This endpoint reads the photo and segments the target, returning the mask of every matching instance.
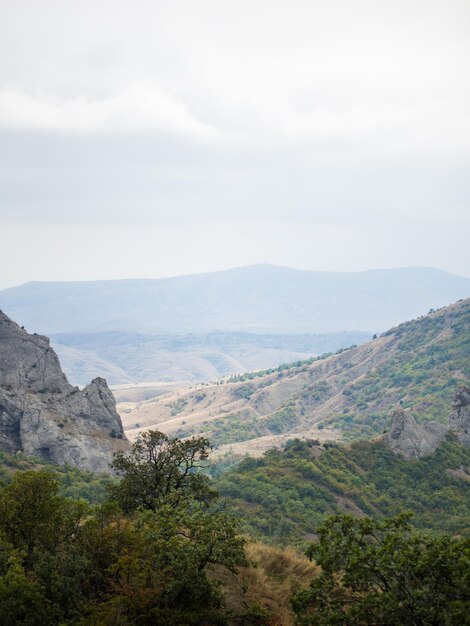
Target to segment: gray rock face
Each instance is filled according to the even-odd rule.
[[[385,441],[392,450],[408,459],[421,457],[433,453],[445,437],[448,429],[445,425],[432,421],[422,425],[417,424],[416,420],[402,409],[398,409],[393,413],[391,429],[385,436]]]
[[[453,410],[449,417],[449,427],[457,436],[461,442],[470,447],[470,387],[466,386],[462,386],[456,393],[453,404]]]
[[[106,471],[113,452],[127,448],[129,444],[124,435],[121,420],[117,412],[114,398],[104,379],[96,378],[82,390],[69,384],[47,337],[29,334],[0,311],[0,448],[12,453],[20,450],[58,464],[68,464],[95,471]]]
[[[406,458],[418,458],[433,453],[444,439],[448,431],[455,434],[461,442],[470,447],[470,387],[462,386],[455,394],[453,402],[453,410],[448,419],[448,426],[432,421],[419,426],[412,416],[399,409],[395,410],[392,416],[392,423],[390,431],[384,437],[385,443],[395,452],[402,455]]]

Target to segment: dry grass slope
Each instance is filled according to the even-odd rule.
[[[204,433],[221,450],[258,455],[293,436],[301,438],[308,437],[324,440],[338,439],[345,434],[349,438],[378,435],[388,423],[389,412],[399,402],[423,419],[445,419],[455,388],[470,378],[470,298],[391,330],[375,340],[324,359],[262,376],[247,376],[237,383],[227,380],[178,391],[131,406],[127,404],[123,422],[128,435],[132,440],[144,428],[157,429],[172,435],[185,436]]]
[[[243,615],[255,604],[269,612],[271,626],[293,626],[293,615],[290,605],[290,598],[296,589],[307,586],[312,578],[318,573],[318,568],[304,556],[289,548],[282,549],[252,542],[246,546],[246,557],[254,566],[241,568],[237,575],[215,571],[214,576],[220,580],[222,576],[225,586],[225,596],[228,607],[237,615]],[[242,622],[234,620],[233,624],[241,624]]]

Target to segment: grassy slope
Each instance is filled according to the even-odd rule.
[[[304,441],[292,441],[283,452],[278,450],[269,452],[261,459],[247,459],[217,479],[217,485],[222,495],[228,498],[238,511],[246,531],[256,537],[268,538],[273,542],[301,542],[310,537],[326,515],[341,512],[378,516],[395,514],[405,509],[415,513],[414,524],[420,528],[468,534],[470,526],[470,451],[450,436],[432,456],[418,460],[407,461],[391,452],[382,442],[357,442],[347,446],[332,446],[325,450]]]
[[[361,379],[348,388],[351,408],[325,421],[341,428],[348,438],[373,435],[388,424],[388,406],[383,404],[389,399],[389,404],[400,400],[405,408],[410,408],[423,422],[431,419],[446,422],[453,393],[462,380],[470,381],[470,301],[466,300],[421,319],[405,323],[384,334],[395,339],[397,350],[387,362],[371,370]]]
[[[418,319],[400,325],[375,340],[324,359],[282,367],[276,372],[245,374],[230,381],[177,392],[144,403],[131,409],[123,418],[131,436],[136,435],[141,427],[150,427],[181,436],[205,433],[216,446],[232,444],[234,452],[246,452],[246,441],[268,436],[264,450],[279,443],[285,435],[318,437],[318,428],[326,439],[340,427],[344,439],[353,440],[380,434],[388,426],[391,411],[399,402],[420,420],[437,419],[446,422],[455,388],[470,379],[470,298]]]

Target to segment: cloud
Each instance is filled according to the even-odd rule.
[[[470,248],[463,243],[470,226],[470,157],[469,0],[397,0],[393,2],[330,0],[173,0],[83,0],[74,3],[61,0],[1,0],[0,5],[0,220],[9,247],[1,250],[3,266],[12,267],[8,281],[45,277],[159,275],[266,261],[322,269],[400,265],[436,265],[468,274]]]
[[[470,141],[470,85],[467,68],[470,45],[465,26],[469,18],[468,0],[421,0],[378,3],[372,0],[345,1],[267,0],[218,3],[212,0],[167,2],[87,0],[73,4],[52,0],[40,2],[3,0],[0,17],[0,126],[61,132],[122,132],[159,131],[253,147],[326,140],[371,143],[379,150],[402,149],[421,151],[468,148]]]
[[[85,96],[69,99],[40,95],[33,95],[17,90],[10,89],[0,92],[0,128],[62,131],[69,132],[118,132],[161,131],[198,137],[205,139],[218,139],[222,134],[219,130],[197,119],[182,101],[164,92],[154,85],[142,84],[133,84],[120,93],[102,98]]]

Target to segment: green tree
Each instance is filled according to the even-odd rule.
[[[166,435],[157,431],[147,431],[140,436],[129,452],[116,452],[111,466],[122,479],[110,489],[125,513],[141,508],[152,510],[158,509],[164,499],[167,503],[171,499],[175,504],[180,500],[188,497],[208,503],[215,498],[215,492],[210,486],[210,478],[196,471],[206,466],[210,448],[209,440],[199,437],[187,440],[171,439]]]
[[[470,540],[441,536],[431,536],[411,530],[407,514],[379,521],[368,518],[355,518],[349,515],[331,516],[318,531],[318,542],[311,545],[307,553],[322,569],[320,576],[313,580],[309,588],[298,592],[293,598],[292,602],[299,626],[316,625],[381,626],[460,626],[470,623]]]
[[[142,440],[148,444],[146,457],[138,443],[127,456],[118,456],[121,463],[125,512],[114,499],[93,507],[60,495],[58,479],[48,471],[18,471],[8,486],[0,488],[0,625],[55,626],[68,624],[127,626],[131,624],[173,626],[216,626],[227,623],[228,616],[219,584],[214,580],[214,567],[221,577],[245,563],[244,542],[233,519],[223,511],[206,477],[196,473],[207,458],[208,444],[202,439],[186,442],[170,440],[159,433],[151,433]]]
[[[4,626],[48,626],[52,623],[51,616],[50,604],[45,595],[44,590],[40,584],[25,572],[17,558],[11,557],[6,572],[0,578],[0,623]]]
[[[76,535],[81,522],[88,512],[88,507],[84,502],[72,500],[59,495],[59,486],[57,478],[50,471],[27,471],[16,472],[11,483],[0,491],[0,530],[8,541],[13,545],[15,549],[23,551],[26,565],[31,566],[35,559],[35,554],[42,551],[55,552],[72,537]]]
[[[226,624],[227,616],[218,586],[208,574],[212,566],[223,566],[234,573],[238,565],[246,564],[243,547],[245,542],[239,535],[232,519],[222,513],[216,513],[196,503],[190,512],[185,506],[162,503],[158,512],[141,510],[134,514],[126,527],[108,529],[107,540],[114,544],[111,534],[119,532],[119,554],[105,570],[106,574],[98,597],[90,606],[88,619],[93,623],[113,626],[134,623],[151,626],[155,624],[182,626],[189,624],[207,625]]]
[[[129,452],[115,454],[112,466],[120,476],[120,481],[112,487],[112,493],[126,515],[118,517],[110,502],[99,510],[87,524],[90,554],[96,573],[92,587],[99,590],[89,602],[86,623],[117,626],[131,623],[187,626],[226,624],[227,616],[219,587],[208,574],[211,567],[222,567],[234,572],[239,565],[245,564],[244,542],[233,519],[222,511],[217,503],[218,493],[211,488],[209,478],[199,471],[206,466],[210,447],[207,440],[200,438],[183,441],[169,438],[161,432],[150,431],[142,435]]]

